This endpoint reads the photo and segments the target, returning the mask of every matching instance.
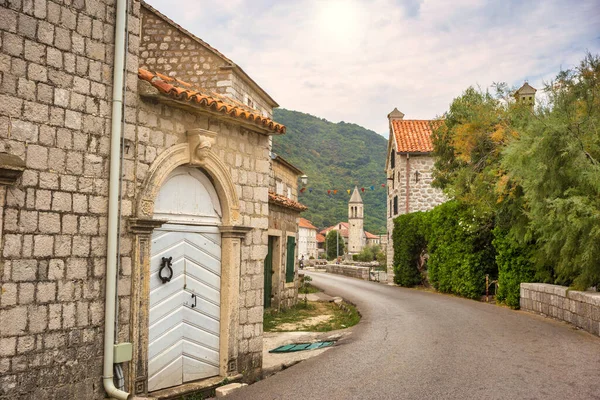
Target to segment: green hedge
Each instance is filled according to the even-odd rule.
[[[427,242],[425,238],[426,218],[427,214],[422,212],[400,215],[394,221],[393,241],[394,245],[394,282],[402,286],[411,287],[422,283],[422,278],[418,269],[418,265],[421,253],[426,249]]]
[[[476,299],[485,293],[485,275],[489,274],[491,279],[495,279],[497,275],[494,248],[492,244],[493,237],[491,229],[493,225],[490,221],[475,217],[469,208],[456,201],[450,201],[436,207],[430,211],[401,215],[395,219],[394,237],[394,264],[395,282],[403,286],[412,286],[421,283],[422,278],[417,268],[420,254],[425,248],[429,254],[428,265],[428,281],[439,291]]]
[[[464,297],[476,299],[485,293],[485,275],[489,274],[492,280],[497,276],[497,268],[495,262],[495,252],[491,242],[493,238],[491,231],[492,224],[487,220],[475,217],[469,208],[456,201],[449,201],[433,209],[430,213],[428,235],[428,248],[430,256],[428,264],[430,283],[438,290],[442,292],[453,293]]]
[[[532,282],[535,276],[534,255],[534,248],[532,245],[519,243],[506,231],[496,227],[493,231],[494,237],[493,244],[496,250],[496,262],[498,266],[498,284],[497,300],[503,302],[513,308],[519,308],[520,304],[520,283],[525,282]]]

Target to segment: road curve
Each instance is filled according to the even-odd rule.
[[[311,399],[600,399],[600,338],[573,328],[566,324],[531,314],[451,296],[390,286],[330,274],[310,272],[312,283],[331,295],[339,295],[356,304],[363,316],[350,337],[322,355],[308,360],[228,396],[229,400]]]

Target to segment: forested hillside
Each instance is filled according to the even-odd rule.
[[[347,221],[348,215],[347,206],[350,196],[346,191],[357,186],[366,190],[360,193],[364,201],[365,219],[365,229],[373,234],[385,233],[386,219],[386,188],[381,185],[386,183],[384,168],[386,156],[387,140],[380,135],[355,124],[342,122],[335,123],[304,113],[282,109],[275,109],[274,120],[287,126],[287,131],[285,135],[274,137],[273,150],[305,172],[309,180],[306,191],[299,193],[299,200],[310,208],[301,215],[312,221],[314,225],[320,228],[330,226],[340,221]]]

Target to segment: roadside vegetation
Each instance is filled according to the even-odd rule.
[[[519,283],[532,281],[565,285],[581,290],[593,287],[600,288],[600,159],[600,57],[588,54],[576,68],[561,72],[538,93],[536,107],[515,100],[505,84],[497,84],[495,95],[471,87],[453,101],[444,117],[444,122],[433,134],[435,158],[434,185],[442,189],[451,200],[427,212],[402,215],[395,219],[394,238],[394,264],[395,282],[406,287],[428,282],[437,290],[476,299],[485,292],[485,275],[498,282],[497,299],[516,309],[519,305]]]
[[[325,332],[347,328],[356,325],[360,320],[360,315],[354,306],[348,303],[343,303],[339,305],[332,302],[300,302],[295,306],[282,311],[270,310],[266,310],[264,316],[263,328],[265,332],[279,332],[298,331]]]

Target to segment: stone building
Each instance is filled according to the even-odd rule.
[[[431,187],[433,166],[434,166],[433,148],[431,136],[433,130],[439,122],[435,120],[405,120],[404,115],[396,107],[388,116],[390,130],[386,166],[388,194],[387,215],[387,264],[389,280],[393,279],[393,247],[392,234],[394,226],[393,221],[398,215],[419,211],[426,211],[447,200],[440,189]]]
[[[117,399],[128,395],[164,397],[171,393],[167,387],[176,386],[179,393],[218,383],[224,378],[255,380],[262,366],[263,267],[268,248],[269,214],[270,135],[285,134],[285,127],[271,120],[272,108],[278,105],[232,61],[149,6],[134,0],[126,8],[124,0],[12,1],[0,8],[1,45],[0,58],[0,197],[0,398],[71,399],[102,399],[106,386]],[[122,68],[113,68],[125,63],[124,98],[120,100],[120,84],[112,85]],[[121,104],[123,104],[123,144],[119,137]],[[117,56],[127,47],[126,60]]]
[[[529,85],[526,80],[523,85],[515,92],[514,96],[516,101],[524,103],[530,105],[532,108],[535,104],[535,94],[537,91],[536,89]]]
[[[318,258],[317,243],[317,237],[318,228],[313,225],[310,221],[304,218],[299,218],[299,228],[298,251],[298,257],[307,260],[311,257]]]
[[[298,178],[304,173],[280,156],[272,153],[271,157],[273,161],[269,187],[269,214],[268,249],[264,264],[264,308],[272,307],[278,309],[287,308],[296,304],[298,296],[298,263],[296,258],[298,242],[299,214],[308,208],[298,202],[298,195],[297,186]]]

